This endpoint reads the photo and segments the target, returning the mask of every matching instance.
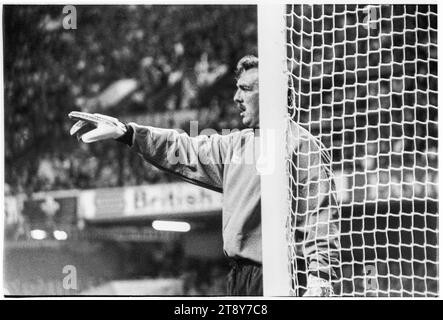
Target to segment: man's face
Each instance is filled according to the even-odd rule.
[[[241,112],[240,115],[242,117],[242,121],[244,125],[250,128],[259,128],[259,108],[258,73],[258,68],[252,68],[241,73],[241,74],[237,81],[237,90],[234,99],[237,105]]]

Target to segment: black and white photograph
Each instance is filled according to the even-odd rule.
[[[332,299],[440,298],[439,286],[437,4],[284,4],[277,2],[235,4],[65,4],[2,4],[3,62],[3,180],[4,191],[3,264],[3,293],[6,298],[41,297],[230,297]],[[266,316],[266,305],[260,305],[261,314]]]

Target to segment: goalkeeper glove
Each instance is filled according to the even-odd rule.
[[[83,112],[74,111],[69,113],[68,117],[74,120],[79,120],[71,127],[70,134],[72,135],[76,134],[78,139],[86,143],[90,143],[108,139],[117,139],[123,136],[127,130],[126,126],[117,119],[112,117],[96,113],[92,114]]]
[[[307,282],[307,290],[303,296],[306,297],[328,297],[334,294],[333,288],[330,282],[324,279],[315,276],[311,274],[309,274]]]

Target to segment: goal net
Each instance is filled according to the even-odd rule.
[[[405,296],[421,297],[438,295],[438,241],[437,218],[438,207],[437,114],[437,5],[288,5],[286,9],[287,60],[289,79],[288,110],[288,136],[306,140],[307,148],[299,147],[295,154],[287,158],[287,173],[289,180],[289,202],[290,212],[287,232],[290,245],[289,252],[292,295],[302,295],[306,288],[308,269],[316,268],[324,275],[334,278],[331,269],[338,275],[333,282],[336,296]],[[308,255],[325,249],[332,256],[316,258],[322,263],[309,263]],[[310,201],[318,201],[316,212],[310,212]],[[336,249],[331,238],[338,234],[340,246]],[[317,187],[304,184],[315,178]],[[330,190],[320,186],[325,181],[331,186]],[[329,211],[330,215],[320,214],[320,210]],[[299,189],[303,187],[308,188],[304,195]],[[329,263],[328,268],[321,270],[325,263]],[[327,174],[315,174],[321,170]]]

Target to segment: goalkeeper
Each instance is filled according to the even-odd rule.
[[[231,263],[231,270],[228,276],[227,288],[229,295],[245,295],[263,296],[260,189],[260,175],[256,168],[254,129],[259,127],[258,59],[253,56],[246,56],[240,60],[237,66],[237,90],[234,97],[243,123],[248,129],[233,132],[227,135],[218,135],[190,137],[186,134],[170,129],[163,129],[140,125],[133,123],[124,124],[114,118],[98,114],[75,112],[69,114],[70,118],[78,120],[71,129],[71,135],[76,134],[83,142],[88,143],[108,139],[113,139],[126,144],[154,166],[177,175],[188,182],[223,193],[223,249]],[[331,282],[337,277],[333,266],[337,265],[338,253],[337,226],[331,220],[336,220],[338,212],[331,182],[323,157],[312,157],[307,161],[301,156],[293,161],[297,166],[297,180],[301,182],[296,186],[297,204],[297,231],[297,240],[304,244],[300,249],[309,273],[305,296],[329,296],[332,292]],[[298,151],[319,154],[320,145],[308,132],[296,126],[290,139],[295,156]],[[247,161],[246,156],[253,154],[253,161]]]

